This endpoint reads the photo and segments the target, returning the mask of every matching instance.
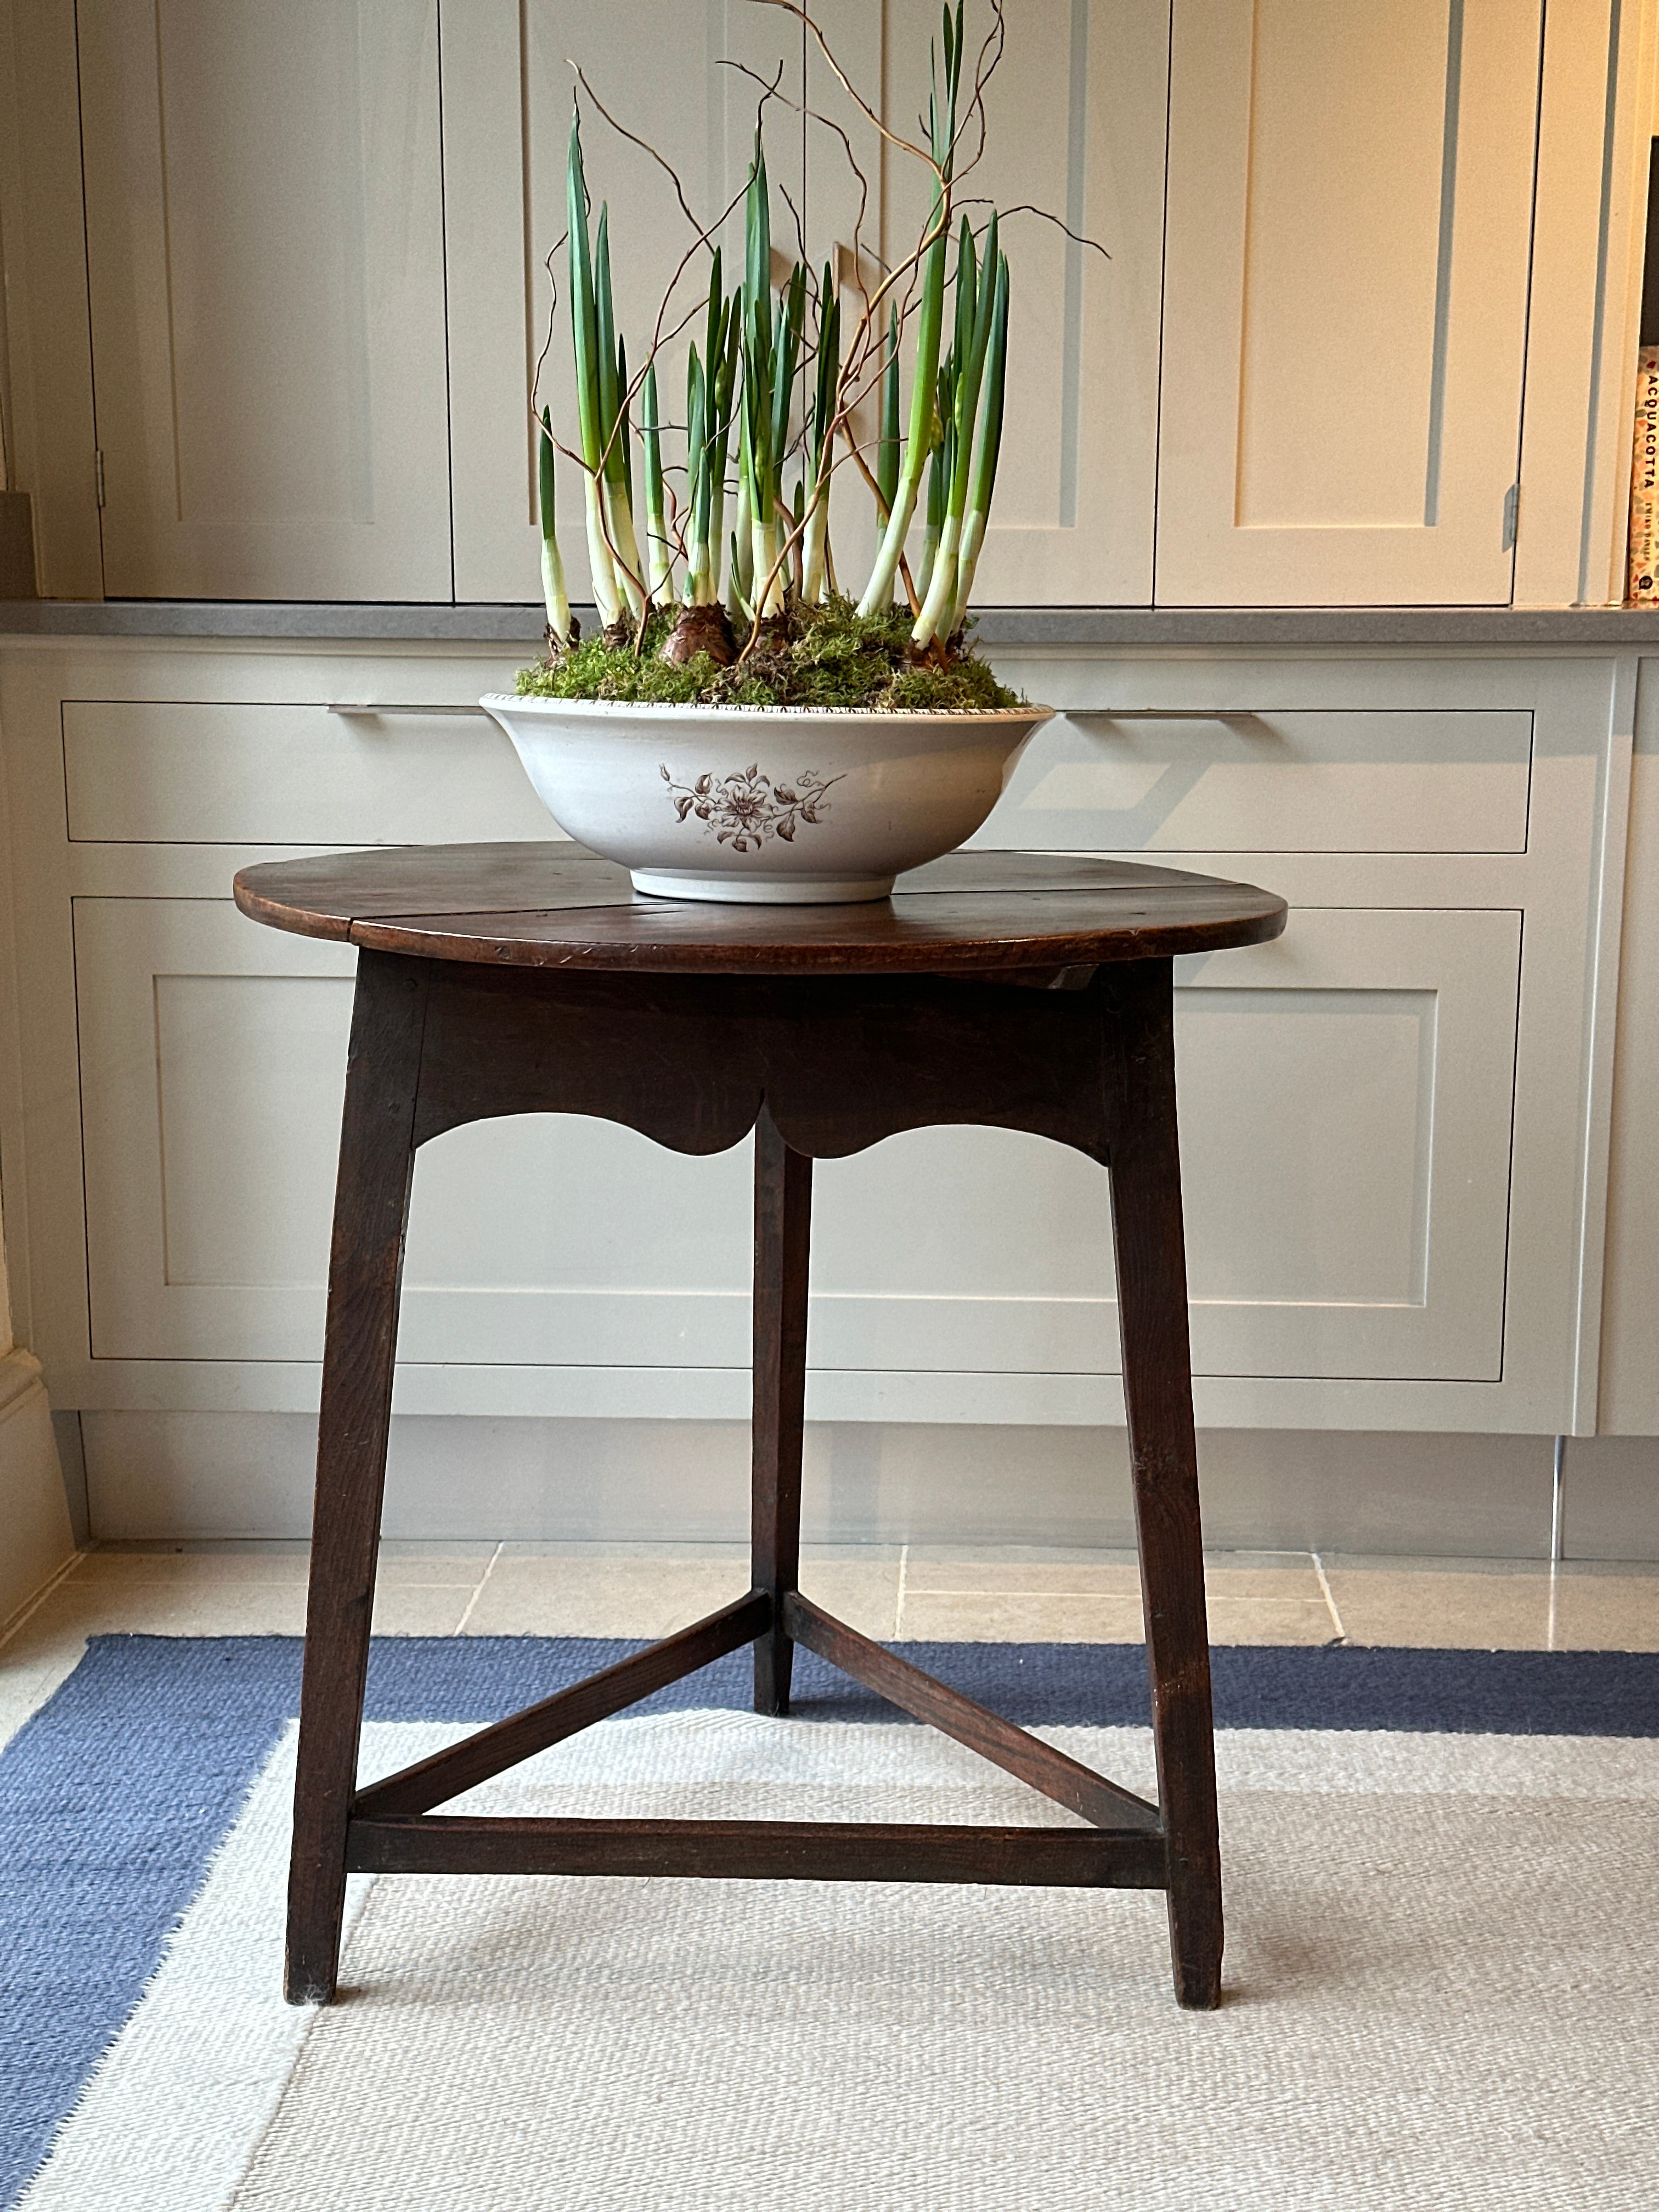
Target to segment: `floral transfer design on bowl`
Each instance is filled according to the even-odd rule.
[[[721,779],[704,772],[690,786],[676,783],[667,765],[659,768],[681,823],[695,815],[722,845],[729,843],[736,854],[758,849],[771,836],[791,844],[800,824],[815,824],[830,811],[826,795],[844,776],[824,778],[814,770],[805,770],[790,783],[774,782],[753,763]]]

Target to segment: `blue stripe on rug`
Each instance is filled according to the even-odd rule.
[[[0,2205],[14,2204],[104,2051],[133,2010],[173,1929],[198,1892],[209,1863],[297,1705],[301,1647],[297,1638],[98,1637],[81,1665],[0,1756],[0,1862],[9,1872],[0,1901]],[[1649,1737],[1659,1735],[1659,1654],[1492,1652],[1345,1648],[1219,1647],[1213,1655],[1216,1715],[1220,1727]],[[370,1665],[368,1717],[373,1720],[489,1722],[642,1647],[615,1639],[479,1638],[379,1639]],[[1141,1725],[1148,1716],[1144,1654],[1139,1645],[907,1644],[896,1647],[923,1668],[1024,1724]],[[803,1717],[888,1722],[901,1717],[808,1653],[797,1655],[797,1708]],[[750,1655],[743,1650],[656,1695],[636,1711],[749,1706]]]

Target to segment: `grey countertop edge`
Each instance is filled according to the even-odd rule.
[[[1418,607],[1164,609],[1045,606],[983,609],[978,617],[978,641],[988,648],[1414,647],[1659,648],[1659,609]],[[92,601],[0,601],[0,637],[258,641],[498,643],[528,648],[539,646],[544,630],[541,608],[527,605],[373,604],[121,600]]]

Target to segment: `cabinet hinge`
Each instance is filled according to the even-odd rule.
[[[104,508],[106,502],[104,455],[101,449],[95,449],[94,456],[96,505],[99,509]]]
[[[1518,519],[1519,481],[1510,486],[1504,495],[1502,526],[1502,549],[1505,553],[1514,549],[1516,542]]]

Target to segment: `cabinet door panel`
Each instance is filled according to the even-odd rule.
[[[325,1279],[356,956],[349,948],[290,936],[252,924],[225,901],[92,898],[74,902],[93,1353],[103,1358],[316,1360],[321,1354]],[[749,1176],[744,1146],[709,1161],[681,1159],[629,1131],[574,1117],[533,1116],[475,1125],[438,1138],[416,1160],[399,1355],[418,1362],[742,1366],[748,1358]]]
[[[975,586],[979,604],[1148,604],[1151,599],[1169,21],[1167,6],[1127,0],[1024,0],[1009,13],[1006,44],[988,89],[986,149],[961,186],[964,211],[981,227],[989,202],[1007,211],[1001,237],[1011,264],[1011,324],[1006,411],[994,508]],[[820,18],[859,89],[879,106],[893,132],[914,139],[928,82],[928,43],[939,36],[939,10],[909,0],[833,0]],[[881,257],[891,266],[913,251],[927,215],[928,174],[910,155],[877,146],[823,64],[808,62],[812,101],[850,133],[875,186]],[[809,138],[812,215],[847,240],[856,204],[830,134],[820,129]],[[834,527],[856,571],[871,536],[864,488],[845,470]]]
[[[1177,963],[1176,1031],[1194,1367],[1199,1375],[1496,1379],[1501,1371],[1520,927],[1516,914],[1298,909],[1278,944]],[[912,1133],[818,1170],[811,1358],[829,1367],[1088,1373],[1116,1372],[1118,1357],[1105,1178],[1085,1159],[1032,1139],[957,1129]]]
[[[356,956],[349,947],[283,936],[249,922],[225,901],[90,899],[75,901],[75,948],[86,1183],[92,1354],[95,1357],[318,1358]]]
[[[1393,0],[1369,8],[1333,8],[1322,0],[1176,0],[1172,46],[1157,592],[1161,604],[1504,603],[1511,592],[1513,524],[1505,497],[1517,474],[1541,12],[1538,0]]]
[[[111,595],[428,600],[451,598],[436,23],[434,0],[294,0],[277,9],[251,0],[81,0],[79,22],[97,422],[106,497],[102,516],[106,588]]]
[[[624,9],[598,0],[447,0],[442,13],[445,176],[457,599],[520,602],[541,598],[531,393],[551,407],[557,436],[577,444],[565,296],[566,166],[576,64],[617,124],[645,141],[672,167],[701,223],[710,222],[744,189],[762,87],[722,56],[757,71],[799,106],[801,30],[781,12],[715,0],[630,0]],[[617,324],[635,367],[645,358],[666,288],[681,273],[666,336],[706,280],[708,261],[664,170],[583,101],[584,159],[593,206],[610,205]],[[799,114],[773,101],[765,122],[778,249],[793,248],[781,191],[803,198]],[[558,526],[573,599],[588,597],[580,471],[572,461],[559,465]],[[658,367],[664,420],[684,422],[686,349],[696,330],[668,336]],[[742,276],[741,210],[720,232],[728,287]],[[561,307],[554,313],[550,256]]]
[[[975,588],[981,603],[1147,603],[1151,600],[1168,9],[1119,0],[1028,0],[1012,17],[1006,57],[993,84],[988,154],[965,192],[1042,208],[1107,249],[1095,252],[1034,215],[1012,215],[1005,234],[1015,288],[1008,404],[997,503]],[[520,24],[506,0],[450,0],[444,9],[446,198],[449,264],[457,592],[460,599],[525,599],[539,592],[526,398],[549,318],[544,258],[562,235],[568,54],[582,64],[611,111],[672,161],[696,209],[714,212],[740,188],[753,129],[754,81],[717,64],[724,53],[767,74],[785,64],[784,92],[798,99],[804,47],[797,27],[773,10],[659,0],[620,10],[530,0]],[[802,207],[814,263],[834,252],[846,287],[910,250],[926,211],[924,182],[914,160],[883,145],[808,42],[805,80],[812,105],[843,129],[870,183],[856,264],[852,252],[861,196],[839,138],[823,123],[806,132],[776,103],[766,120],[778,248],[794,252],[782,192]],[[628,249],[618,307],[631,337],[647,336],[659,294],[691,234],[661,172],[590,117],[589,176]],[[907,0],[823,0],[816,16],[859,92],[909,137],[939,15]],[[856,585],[874,544],[871,499],[849,464],[836,478],[832,526],[842,581]],[[559,517],[574,592],[583,590],[580,479],[565,469]],[[542,381],[556,414],[568,416],[568,343],[561,319]],[[665,352],[665,413],[682,416],[684,342]],[[520,112],[523,84],[524,142],[501,124]],[[641,70],[641,51],[678,64]]]

